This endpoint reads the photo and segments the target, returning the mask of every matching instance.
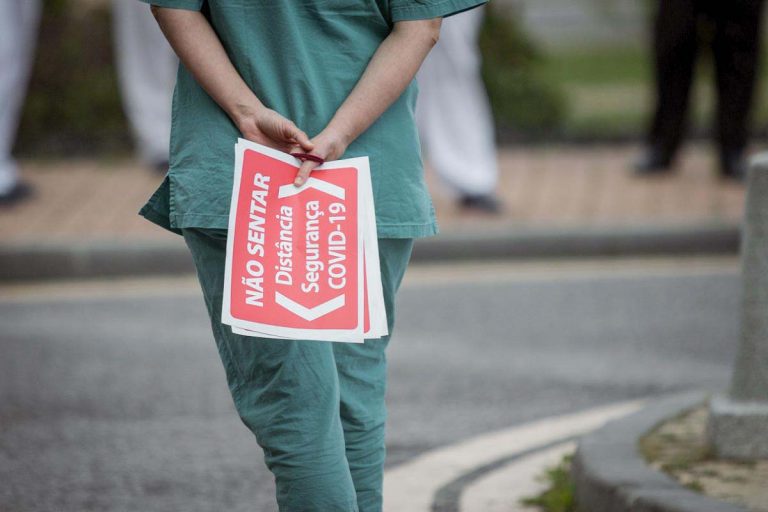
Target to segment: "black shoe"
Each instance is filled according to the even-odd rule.
[[[498,198],[492,194],[483,194],[471,195],[467,194],[462,196],[459,202],[461,207],[466,210],[471,210],[483,213],[496,215],[502,213],[502,205]]]
[[[635,174],[641,176],[655,175],[667,173],[671,171],[671,158],[664,155],[659,151],[651,148],[646,148],[634,162],[632,167]]]
[[[33,188],[29,185],[23,182],[19,182],[10,190],[4,194],[0,194],[0,208],[12,206],[29,198],[33,195]]]
[[[741,182],[745,181],[748,171],[748,163],[742,152],[729,152],[721,156],[721,164],[720,173],[722,178]]]

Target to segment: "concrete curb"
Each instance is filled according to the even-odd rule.
[[[736,254],[739,244],[739,226],[705,224],[677,226],[640,226],[615,228],[533,229],[453,232],[417,241],[412,260],[418,262],[556,257],[580,257],[641,255]],[[181,239],[169,237],[168,241],[160,242],[126,241],[122,240],[66,244],[6,244],[0,247],[0,281],[129,276],[190,273],[194,271],[190,255]]]
[[[738,253],[741,228],[735,224],[691,224],[664,226],[581,227],[570,229],[521,229],[498,231],[466,232],[447,233],[417,242],[413,256],[414,261],[497,259],[518,258],[618,256],[641,255],[730,254]]]
[[[611,422],[581,439],[574,459],[572,472],[576,487],[576,496],[581,507],[592,512],[748,512],[745,508],[706,497],[683,487],[669,477],[649,467],[638,452],[637,441],[643,435],[661,422],[704,401],[706,397],[702,392],[680,394],[660,400],[627,417]]]
[[[128,243],[119,241],[91,243],[76,245],[8,245],[0,247],[0,281],[11,281],[107,277],[194,273],[194,268],[190,254],[182,240],[173,242],[155,243],[140,242]]]

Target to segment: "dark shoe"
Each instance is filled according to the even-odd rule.
[[[664,155],[659,151],[651,148],[646,148],[635,161],[632,166],[635,174],[641,176],[655,175],[667,173],[671,171],[671,158]]]
[[[721,156],[721,165],[720,172],[722,178],[741,182],[745,181],[748,171],[748,163],[742,152],[731,152]]]
[[[483,213],[496,215],[502,213],[502,205],[498,198],[492,194],[479,194],[477,195],[464,195],[461,197],[459,202],[461,207],[466,210],[470,210]]]
[[[33,193],[33,188],[29,185],[23,182],[19,182],[10,190],[4,194],[0,194],[0,208],[5,207],[10,207],[31,197]]]

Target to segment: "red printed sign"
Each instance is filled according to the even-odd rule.
[[[363,256],[364,237],[363,228],[367,215],[373,215],[361,202],[361,184],[370,187],[369,175],[361,181],[359,167],[325,166],[313,171],[306,183],[300,187],[293,186],[299,163],[294,157],[242,140],[237,147],[238,156],[229,228],[223,322],[258,335],[338,341],[362,341],[363,331],[368,331],[369,318],[366,281],[370,264],[366,265]]]

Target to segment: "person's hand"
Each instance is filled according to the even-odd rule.
[[[330,128],[327,128],[310,141],[314,148],[306,152],[319,157],[326,161],[338,159],[346,150],[349,143],[339,132]],[[304,184],[313,170],[321,164],[311,160],[305,160],[300,167],[293,184],[298,187]],[[304,146],[296,145],[291,152],[295,152],[300,151],[299,148]]]
[[[314,148],[314,144],[309,140],[308,136],[291,121],[273,110],[264,107],[256,108],[241,106],[236,123],[244,138],[287,153],[293,148],[300,147],[302,152],[311,152]]]

